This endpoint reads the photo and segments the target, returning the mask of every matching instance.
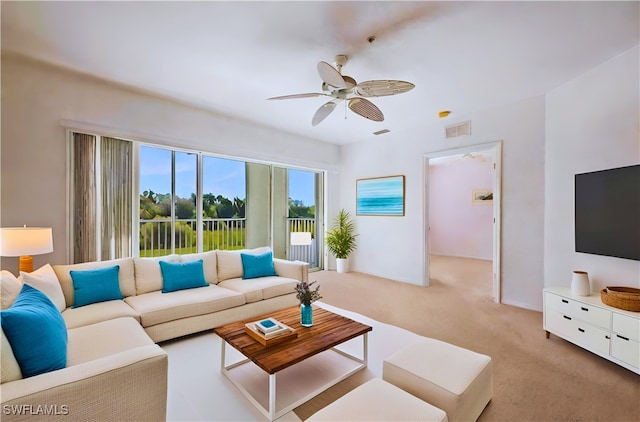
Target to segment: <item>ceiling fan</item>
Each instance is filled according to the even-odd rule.
[[[346,101],[349,109],[359,115],[373,121],[380,122],[384,120],[384,116],[380,109],[370,101],[362,97],[376,97],[394,95],[410,91],[416,86],[409,82],[397,80],[372,80],[358,83],[350,76],[342,75],[341,70],[348,60],[347,55],[338,55],[334,58],[336,67],[324,61],[318,62],[317,69],[322,82],[322,93],[307,93],[288,95],[268,98],[268,100],[276,100],[306,98],[322,96],[333,97],[330,101],[322,105],[315,113],[312,119],[312,126],[318,125],[334,110],[339,102]]]

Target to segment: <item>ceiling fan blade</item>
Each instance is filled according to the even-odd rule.
[[[343,89],[347,87],[344,79],[340,73],[332,66],[326,62],[322,61],[318,63],[317,68],[320,77],[323,81],[329,85],[339,89]]]
[[[306,98],[322,96],[327,96],[327,94],[321,93],[303,93],[301,94],[297,94],[281,96],[273,97],[266,99],[269,100],[276,100],[291,99]]]
[[[354,89],[354,92],[358,95],[366,97],[374,97],[394,95],[407,92],[414,88],[416,86],[410,82],[395,80],[372,80],[359,83]]]
[[[314,115],[312,121],[312,126],[316,126],[324,120],[335,108],[337,104],[337,100],[333,100],[326,103],[319,108]]]
[[[354,98],[348,101],[348,106],[352,111],[361,116],[373,121],[380,122],[384,120],[384,116],[380,109],[371,102],[363,98]]]

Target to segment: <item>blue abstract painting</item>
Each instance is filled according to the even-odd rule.
[[[360,179],[356,181],[356,215],[374,215],[397,216],[404,216],[404,175],[394,176],[378,178]]]

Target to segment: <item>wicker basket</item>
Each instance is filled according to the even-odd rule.
[[[607,287],[601,291],[601,298],[602,302],[610,306],[629,311],[640,312],[640,289],[628,287]]]

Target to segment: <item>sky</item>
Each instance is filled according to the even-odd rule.
[[[209,156],[203,156],[203,192],[223,196],[232,200],[234,197],[245,198],[245,162]],[[142,146],[140,150],[140,194],[149,189],[154,192],[165,194],[171,192],[171,150]],[[176,152],[176,192],[179,197],[189,197],[196,189],[196,169],[197,155],[193,153]],[[289,198],[303,201],[305,205],[314,205],[314,173],[308,171],[289,169]]]

